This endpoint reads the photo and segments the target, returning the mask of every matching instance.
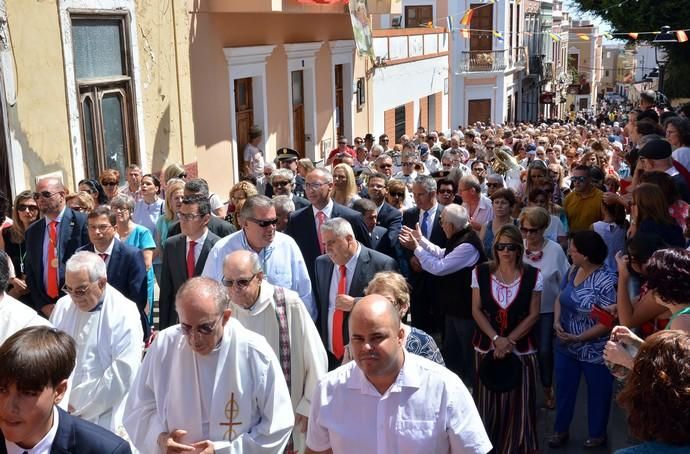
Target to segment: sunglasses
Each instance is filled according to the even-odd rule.
[[[180,173],[182,174],[178,175],[178,178],[183,179],[187,178],[187,173]]]
[[[586,181],[588,177],[584,176],[572,176],[571,179],[574,182],[578,182],[582,183]]]
[[[108,181],[110,182],[101,182],[102,186],[117,186],[118,184],[119,183],[112,181]]]
[[[38,207],[35,205],[18,204],[17,206],[17,210],[18,212],[22,212],[28,210],[31,212],[35,212],[38,211]]]
[[[199,335],[206,336],[211,335],[218,323],[222,318],[222,313],[221,316],[213,322],[209,322],[201,324],[196,327],[195,328],[189,325],[180,322],[180,329],[184,335],[189,336],[194,332],[198,333]]]
[[[278,182],[273,182],[272,186],[277,187],[285,187],[289,185],[291,183],[287,181],[276,181]]]
[[[277,218],[265,220],[260,220],[252,218],[248,218],[248,220],[258,225],[259,227],[264,228],[271,226],[275,226],[277,224],[278,220]]]
[[[43,198],[47,199],[52,197],[55,195],[60,193],[59,191],[53,192],[52,193],[48,191],[40,191],[42,192],[37,192],[33,193],[33,198],[36,200],[42,197]]]
[[[541,229],[520,227],[520,229],[521,233],[526,234],[534,234],[537,233]]]
[[[512,252],[517,251],[519,247],[517,244],[513,243],[497,243],[495,247],[497,251],[503,251],[507,249],[508,251]]]
[[[389,195],[392,197],[402,198],[406,195],[402,192],[389,192]]]
[[[247,288],[251,282],[256,276],[256,274],[255,274],[250,278],[246,278],[234,280],[227,279],[223,278],[222,280],[222,284],[226,287],[231,288],[237,284],[238,288],[243,289]]]
[[[380,163],[379,168],[392,168],[392,164],[381,164]]]

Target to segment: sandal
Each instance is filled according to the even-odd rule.
[[[599,438],[589,438],[584,442],[583,447],[589,449],[597,448],[606,445],[607,441],[607,437],[601,437]]]
[[[561,433],[556,432],[550,436],[547,442],[550,448],[559,448],[563,446],[568,442],[569,438],[569,432]]]

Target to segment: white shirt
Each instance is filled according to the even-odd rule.
[[[312,204],[312,208],[314,216],[315,222],[318,220],[318,215],[317,217],[318,212],[322,212],[326,215],[326,219],[330,219],[332,215],[332,212],[334,204],[333,200],[329,198],[329,200],[327,204],[324,208],[320,210],[315,207]]]
[[[48,432],[33,448],[29,449],[22,448],[12,442],[5,440],[5,443],[7,454],[21,454],[25,453],[30,454],[50,454],[53,443],[57,432],[59,421],[59,412],[55,405],[53,408],[53,423],[50,430]]]
[[[329,351],[333,352],[333,340],[332,333],[333,319],[335,311],[335,300],[338,293],[338,285],[340,278],[340,266],[335,264],[334,265],[329,290],[328,323],[328,347]],[[346,285],[345,294],[349,294],[349,290],[357,263],[357,261],[361,251],[361,246],[357,243],[357,250],[351,259],[345,264],[346,268]]]
[[[556,242],[558,242],[558,237],[563,237],[567,236],[567,232],[563,223],[558,216],[554,215],[550,215],[550,222],[547,228],[544,233],[544,237],[549,240]]]
[[[94,244],[94,252],[99,255],[102,254],[107,254],[107,256],[105,260],[106,268],[109,263],[110,259],[112,255],[112,251],[116,240],[120,241],[115,238],[113,238],[113,239],[106,249],[103,251],[98,250]]]
[[[42,317],[35,311],[20,301],[5,293],[0,295],[0,345],[13,334],[26,327],[33,326],[48,326],[52,327],[52,324],[46,319]]]
[[[493,213],[492,202],[489,198],[482,194],[481,195],[477,206],[474,211],[470,213],[470,221],[478,222],[480,224],[485,224],[493,219]],[[469,211],[469,204],[464,201],[463,206]]]
[[[542,256],[540,260],[536,261],[529,258],[526,253],[523,256],[523,262],[540,270],[539,274],[542,279],[542,289],[540,313],[553,313],[554,309],[554,303],[560,292],[560,286],[563,278],[567,273],[569,269],[569,264],[566,256],[560,245],[547,239],[542,250]]]
[[[249,163],[249,170],[251,175],[256,176],[263,173],[264,164],[264,160],[262,151],[257,147],[251,144],[252,143],[247,143],[244,149],[243,155],[244,161]]]
[[[445,248],[441,248],[422,237],[418,247],[414,250],[414,254],[419,260],[423,270],[437,276],[444,276],[468,267],[474,267],[479,259],[480,255],[476,248],[471,243],[463,243],[458,246],[445,257]]]
[[[329,373],[320,381],[314,393],[309,421],[307,444],[310,449],[318,451],[332,449],[333,453],[391,453],[399,454],[472,453],[483,454],[489,452],[492,447],[472,398],[464,385],[457,376],[441,365],[404,351],[404,363],[395,381],[382,396],[366,378],[356,362],[352,361]]]
[[[195,240],[194,257],[194,262],[196,266],[196,262],[197,263],[202,251],[203,245],[208,235],[208,230],[206,227],[203,234]],[[190,245],[191,239],[186,236],[186,240],[185,259],[189,252]]]

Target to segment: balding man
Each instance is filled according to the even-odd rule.
[[[221,284],[211,279],[196,277],[185,282],[177,293],[176,307],[180,323],[160,332],[145,357],[126,404],[124,424],[134,446],[142,453],[166,452],[241,453],[282,452],[287,443],[294,421],[288,389],[276,355],[263,337],[244,328],[239,321],[231,318],[228,294]]]
[[[64,284],[65,264],[78,248],[89,243],[86,216],[67,207],[65,201],[66,189],[59,179],[51,177],[38,180],[34,197],[43,216],[26,230],[26,282],[31,291],[33,308],[49,317],[58,298],[65,294],[61,290]]]
[[[386,298],[375,294],[364,298],[355,305],[350,318],[350,347],[355,360],[324,376],[319,383],[313,396],[307,440],[307,453],[363,453],[380,452],[404,454],[411,453],[488,453],[492,447],[476,408],[468,391],[457,376],[438,364],[405,351],[403,345],[404,335],[398,312]]]
[[[232,313],[242,324],[246,328],[265,337],[281,363],[282,370],[289,387],[295,419],[295,429],[292,437],[294,449],[299,452],[305,452],[305,435],[310,407],[310,399],[317,382],[327,371],[328,365],[326,353],[316,328],[299,296],[291,290],[271,285],[264,277],[258,255],[252,251],[238,250],[225,257],[223,282],[230,297]]]

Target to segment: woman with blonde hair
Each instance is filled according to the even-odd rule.
[[[184,189],[185,181],[178,179],[172,179],[167,182],[165,197],[165,210],[164,215],[159,217],[156,224],[156,233],[155,240],[157,247],[157,251],[156,255],[160,255],[167,240],[169,228],[177,221],[177,212],[182,204],[184,197]]]
[[[81,213],[87,214],[94,209],[94,203],[91,194],[85,191],[79,191],[79,192],[70,194],[65,196],[66,205],[74,211],[83,212]]]
[[[249,181],[244,180],[233,185],[229,192],[229,199],[227,212],[225,220],[231,223],[239,230],[241,229],[241,221],[239,218],[239,214],[243,205],[247,198],[258,194],[257,188]]]
[[[187,176],[186,171],[182,165],[178,163],[169,164],[165,169],[163,173],[163,181],[166,186],[166,191],[168,183],[171,179],[177,179],[184,180]]]
[[[655,233],[662,237],[667,244],[672,247],[685,247],[686,243],[682,229],[669,213],[668,203],[661,188],[657,185],[649,183],[641,183],[635,187],[632,193],[631,220],[631,225],[628,231],[628,237],[631,238],[638,232],[647,233]]]
[[[337,203],[351,208],[353,203],[361,198],[357,193],[357,187],[353,170],[351,166],[344,163],[342,163],[335,166],[332,173],[333,177],[333,187],[331,191],[331,198]]]

